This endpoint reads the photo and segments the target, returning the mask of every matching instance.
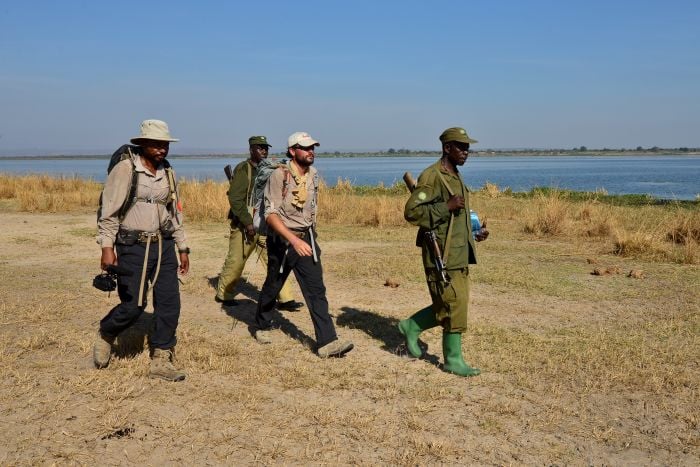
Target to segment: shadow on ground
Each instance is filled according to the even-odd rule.
[[[252,300],[257,300],[259,295],[260,291],[257,287],[249,282],[245,278],[241,278],[236,284],[236,295],[242,295]],[[209,286],[216,291],[218,287],[218,276],[212,276],[206,278]]]
[[[221,306],[222,310],[233,319],[232,327],[235,327],[242,323],[247,326],[249,332],[253,337],[256,328],[255,315],[257,308],[257,301],[260,292],[256,287],[242,278],[236,285],[237,297],[236,299],[237,305],[231,306]],[[315,348],[315,340],[302,331],[281,313],[275,309],[273,320],[273,326],[279,329],[288,336],[298,341],[307,347],[311,348]],[[210,285],[216,289],[218,278],[208,278]],[[299,312],[288,312],[293,314]]]
[[[139,317],[135,323],[121,333],[116,339],[113,345],[114,354],[119,358],[133,358],[137,356],[148,349],[148,336],[151,326],[153,317],[153,313],[144,311]]]
[[[397,326],[399,321],[395,318],[390,318],[379,315],[371,311],[348,307],[341,307],[341,313],[336,319],[337,325],[363,331],[370,337],[382,342],[382,349],[392,354],[405,358],[409,358],[405,345],[404,339]],[[428,347],[427,343],[419,340],[419,345],[423,349],[424,353],[423,359],[437,366],[439,365],[439,357],[435,355],[427,353]]]

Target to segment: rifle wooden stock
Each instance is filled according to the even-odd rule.
[[[413,192],[416,186],[416,182],[413,178],[410,172],[405,172],[403,176],[403,179],[406,185],[410,192]]]

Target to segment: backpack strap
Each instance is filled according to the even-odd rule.
[[[138,200],[137,194],[139,173],[135,168],[135,163],[134,159],[136,156],[131,150],[131,148],[127,148],[131,165],[131,180],[127,196],[118,212],[118,217],[120,224],[129,211]],[[164,168],[168,182],[170,192],[167,200],[164,204],[169,210],[170,208],[174,216],[181,208],[178,196],[176,183],[172,168],[170,164],[167,160],[163,160]]]
[[[252,182],[253,182],[252,175],[252,170],[251,165],[249,161],[248,160],[246,164],[247,168],[247,181],[248,179],[246,194],[246,198],[248,206],[252,206],[252,200],[253,191]]]
[[[287,166],[285,165],[283,169],[285,173],[285,177],[283,183],[282,194],[282,198],[283,200],[287,197],[288,189],[292,175],[291,176],[291,172]]]
[[[443,260],[446,266],[447,264],[447,259],[449,254],[450,248],[454,215],[451,211],[450,214],[450,219],[448,222],[447,236],[446,237],[443,254]],[[450,187],[442,174],[438,168],[437,172],[439,177],[443,184],[446,188],[450,196],[454,196],[454,192]]]
[[[127,195],[118,212],[118,218],[120,225],[128,212],[135,203],[138,184],[138,173],[135,169],[134,154],[129,146],[127,150],[129,160],[131,164],[131,179]]]

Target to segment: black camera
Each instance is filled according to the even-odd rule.
[[[129,270],[116,265],[108,265],[105,272],[97,275],[93,280],[93,286],[99,290],[109,292],[116,290],[117,286],[117,275],[127,276],[131,276],[134,274]]]
[[[115,277],[111,274],[106,272],[98,275],[93,279],[93,286],[99,290],[109,292],[116,290],[117,283]]]

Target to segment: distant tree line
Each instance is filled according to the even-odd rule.
[[[634,149],[622,148],[612,149],[605,147],[601,149],[590,149],[585,146],[581,146],[577,148],[573,148],[573,151],[582,152],[625,152],[629,151],[642,152],[696,152],[700,151],[700,148],[685,147],[671,148],[663,148],[656,146],[645,148],[641,146],[638,146]]]

